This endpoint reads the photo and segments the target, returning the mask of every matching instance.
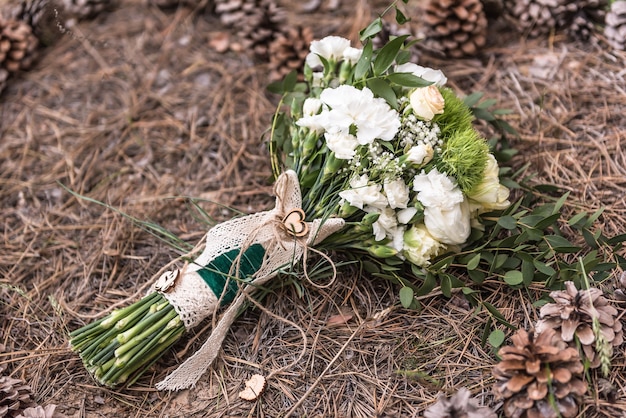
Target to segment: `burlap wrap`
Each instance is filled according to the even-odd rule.
[[[215,295],[197,272],[217,257],[231,250],[238,249],[242,252],[254,244],[260,244],[265,250],[262,265],[251,278],[248,285],[240,286],[240,291],[219,320],[211,335],[201,348],[156,386],[160,390],[180,390],[194,386],[216,358],[226,334],[248,294],[273,277],[281,269],[297,263],[310,246],[314,246],[344,226],[344,220],[339,218],[319,219],[307,223],[309,232],[305,236],[296,237],[288,232],[284,226],[283,219],[291,210],[301,208],[301,194],[297,174],[291,170],[279,175],[275,185],[276,205],[274,209],[234,219],[218,224],[208,232],[204,251],[194,262],[186,266],[177,279],[174,286],[162,293],[176,310],[188,330],[216,311],[220,295]],[[236,277],[237,259],[228,273]]]

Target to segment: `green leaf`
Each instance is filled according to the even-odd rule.
[[[535,226],[535,228],[542,230],[543,230],[554,224],[559,219],[561,215],[557,213],[543,219],[542,221],[538,222]]]
[[[405,73],[402,72],[398,73],[392,73],[386,76],[386,79],[394,83],[404,87],[425,87],[433,84],[433,82],[428,81],[411,73]]]
[[[533,261],[524,261],[523,260],[521,269],[523,280],[523,282],[525,286],[529,286],[533,281],[535,277],[535,269]]]
[[[484,282],[486,275],[482,271],[476,270],[467,271],[470,278],[473,282],[477,284],[481,284]]]
[[[587,216],[587,212],[583,212],[585,211],[582,212],[577,214],[573,216],[568,220],[568,224],[571,226],[573,226],[577,224]]]
[[[475,92],[465,97],[463,100],[466,105],[471,108],[472,107],[483,97],[484,93],[480,92]]]
[[[560,211],[560,210],[565,203],[570,194],[570,192],[568,191],[560,198],[559,198],[555,204],[554,211],[555,213]]]
[[[511,216],[510,215],[506,215],[499,218],[497,222],[498,224],[499,225],[508,230],[512,230],[516,228],[517,226],[517,220]]]
[[[498,348],[504,343],[505,338],[505,334],[502,330],[496,329],[489,334],[488,341],[491,346],[497,349]]]
[[[493,99],[487,99],[475,107],[482,109],[487,109],[497,103],[497,100],[492,98]]]
[[[482,302],[482,304],[493,316],[497,320],[506,326],[511,329],[516,329],[513,325],[509,323],[499,310],[491,304],[487,302]]]
[[[397,8],[395,8],[396,14],[395,18],[396,22],[400,25],[402,25],[408,22],[410,20]]]
[[[477,268],[480,262],[480,253],[476,253],[467,263],[467,267],[466,265],[467,270],[473,270]]]
[[[395,93],[389,84],[383,79],[377,78],[366,81],[367,85],[370,89],[376,96],[381,97],[386,100],[389,105],[394,109],[398,109],[397,97],[396,97]]]
[[[408,35],[404,35],[393,39],[386,44],[379,52],[375,59],[373,67],[374,75],[378,76],[384,73],[393,63],[404,42]]]
[[[565,238],[561,236],[555,235],[548,235],[543,237],[546,242],[554,251],[562,253],[571,253],[579,251],[580,247],[576,246],[569,241]]]
[[[379,273],[380,271],[379,267],[374,263],[373,262],[368,260],[365,260],[361,262],[364,270],[369,273]]]
[[[441,279],[441,290],[444,296],[450,299],[451,295],[452,286],[450,278],[448,275],[444,275]]]
[[[364,47],[360,58],[355,67],[354,76],[355,80],[359,80],[363,78],[367,73],[369,71],[373,53],[373,46],[371,41],[368,41]]]
[[[414,292],[412,288],[408,287],[402,287],[399,292],[399,295],[400,301],[403,307],[408,309],[411,305],[414,299]]]
[[[520,271],[514,270],[510,270],[512,271],[507,271],[503,277],[503,279],[507,284],[511,286],[515,286],[523,283],[524,281],[523,273]]]
[[[605,208],[603,207],[599,209],[590,216],[584,226],[584,227],[588,228],[592,226],[593,224],[599,217],[604,211]]]
[[[432,273],[428,273],[422,285],[417,291],[416,294],[418,296],[423,296],[429,294],[435,287],[437,283],[436,278]]]
[[[472,111],[474,115],[477,119],[481,119],[489,122],[490,121],[495,121],[496,119],[494,115],[488,111],[483,109],[474,107],[473,109],[472,107]]]
[[[360,32],[360,41],[364,41],[369,38],[373,37],[381,31],[383,27],[382,20],[380,17],[378,17],[364,29]]]
[[[534,267],[540,272],[547,275],[547,276],[551,276],[555,274],[556,270],[550,266],[543,262],[537,259],[533,260]]]

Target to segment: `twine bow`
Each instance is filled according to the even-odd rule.
[[[237,248],[241,250],[231,269],[230,274],[237,278],[239,258],[246,248],[254,244],[261,244],[266,251],[262,265],[252,277],[251,281],[243,288],[218,321],[210,336],[201,348],[164,379],[155,385],[158,390],[179,390],[193,387],[210,366],[217,356],[226,335],[248,295],[276,275],[279,269],[298,262],[304,255],[305,261],[308,250],[316,251],[311,247],[321,242],[327,237],[344,226],[344,220],[340,218],[316,219],[311,222],[303,222],[302,226],[290,223],[286,224],[286,216],[301,209],[302,203],[300,187],[296,173],[290,170],[278,176],[275,184],[276,206],[271,210],[233,219],[217,225],[208,232],[204,252],[188,267],[189,271],[197,270],[208,264],[214,258],[227,251]]]

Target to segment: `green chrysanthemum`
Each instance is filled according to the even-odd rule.
[[[432,121],[437,123],[441,130],[441,137],[444,141],[444,146],[441,154],[441,158],[437,164],[438,170],[455,177],[461,190],[467,194],[471,194],[472,190],[482,182],[485,168],[488,160],[489,149],[486,142],[474,128],[472,124],[473,116],[470,108],[448,88],[440,89],[445,101],[445,108],[444,113],[435,117]]]

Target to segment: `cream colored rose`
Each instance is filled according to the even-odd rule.
[[[434,84],[426,87],[418,88],[410,95],[410,103],[415,115],[427,121],[431,121],[436,114],[442,114],[444,110],[445,101],[438,88]]]
[[[479,208],[479,213],[491,210],[503,210],[510,206],[509,195],[509,189],[500,183],[499,178],[499,169],[497,161],[493,155],[489,154],[487,164],[485,168],[483,181],[468,196],[473,207],[474,203],[478,203],[481,208]]]
[[[426,164],[431,161],[434,155],[434,151],[432,146],[430,144],[418,143],[418,145],[414,146],[406,153],[407,161],[417,166],[420,166]]]
[[[416,225],[404,232],[404,243],[403,254],[409,261],[418,266],[423,267],[430,265],[430,260],[440,254],[446,247],[432,236],[424,225]]]

